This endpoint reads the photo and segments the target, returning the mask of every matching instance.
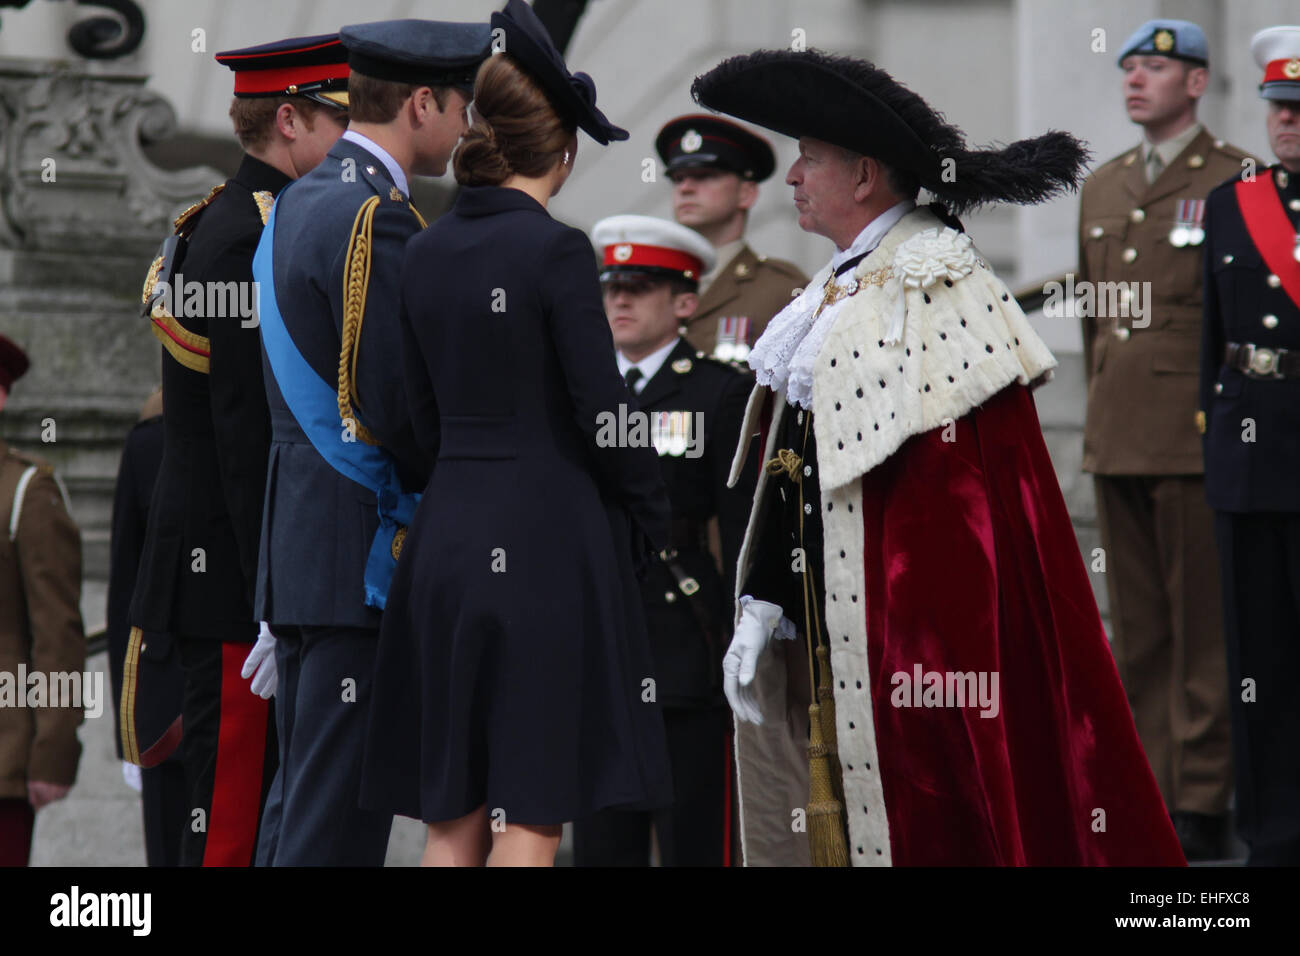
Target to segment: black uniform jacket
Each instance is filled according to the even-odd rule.
[[[1252,344],[1259,348],[1300,352],[1300,310],[1271,271],[1250,237],[1237,202],[1234,176],[1211,193],[1207,205],[1205,253],[1204,309],[1199,406],[1206,414],[1205,463],[1207,497],[1212,508],[1227,512],[1300,512],[1300,375],[1286,378],[1254,377],[1243,371],[1225,367],[1224,354],[1227,343]],[[1300,230],[1300,175],[1279,176],[1277,167],[1259,175],[1271,177],[1294,230]],[[1289,259],[1295,249],[1293,234],[1283,256]]]
[[[255,319],[239,313],[252,300],[252,260],[270,198],[291,181],[283,172],[247,155],[237,173],[203,210],[173,277],[172,311],[175,321],[164,333],[172,344],[162,350],[165,436],[163,460],[152,499],[147,532],[129,622],[148,631],[173,633],[178,636],[253,641],[258,633],[252,606],[270,430],[262,377],[260,339]],[[206,371],[190,367],[184,360],[206,350],[210,357]]]
[[[691,436],[700,445],[682,452],[680,443],[660,442],[659,458],[673,513],[673,563],[700,588],[689,595],[667,560],[655,561],[641,587],[662,702],[667,706],[697,706],[721,702],[721,659],[731,638],[735,568],[751,505],[755,481],[754,469],[745,469],[735,488],[727,489],[726,483],[753,378],[722,362],[702,356],[683,338],[636,398],[643,409],[661,429],[663,413],[686,412],[692,427],[702,423],[703,433]],[[724,574],[720,574],[705,541],[707,523],[714,518],[718,519]]]

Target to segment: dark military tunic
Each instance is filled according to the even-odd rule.
[[[1228,644],[1229,698],[1231,705],[1238,830],[1251,847],[1251,865],[1300,865],[1300,694],[1300,543],[1300,369],[1287,365],[1279,378],[1271,370],[1279,355],[1300,353],[1300,309],[1268,265],[1248,231],[1237,202],[1235,178],[1216,189],[1209,197],[1205,267],[1205,303],[1199,395],[1206,418],[1205,459],[1207,496],[1216,516]],[[1293,232],[1300,232],[1300,175],[1275,168],[1259,175],[1271,177]],[[1227,365],[1228,344],[1255,347],[1249,371]],[[1295,235],[1283,235],[1281,257],[1290,258],[1295,248]]]

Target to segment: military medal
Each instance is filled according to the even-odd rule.
[[[739,362],[744,362],[750,352],[749,335],[750,319],[746,316],[735,317],[736,329],[734,352],[734,361]]]
[[[718,319],[717,338],[713,353],[713,357],[721,361],[730,362],[736,358],[737,344],[737,320],[733,317],[724,317]]]
[[[686,432],[688,425],[686,418],[687,413],[680,411],[669,412],[669,434],[667,442],[667,453],[675,457],[680,457],[685,453],[688,442]]]
[[[1204,241],[1205,235],[1203,227],[1205,200],[1179,200],[1176,204],[1175,223],[1169,234],[1169,243],[1176,248],[1199,245]]]
[[[653,416],[652,429],[652,443],[658,455],[662,456],[669,453],[670,419],[670,412],[654,412]]]

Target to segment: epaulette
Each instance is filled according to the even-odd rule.
[[[199,215],[224,189],[226,184],[224,182],[213,187],[205,198],[187,208],[173,222],[175,235],[186,237],[191,233],[197,224],[196,220]]]
[[[1213,142],[1213,148],[1217,151],[1238,161],[1245,159],[1258,159],[1251,154],[1241,149],[1221,138],[1216,138]]]
[[[775,258],[770,258],[760,255],[758,259],[760,267],[765,267],[786,275],[790,278],[803,280],[804,275],[801,269],[795,264],[786,260]]]

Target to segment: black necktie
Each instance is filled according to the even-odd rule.
[[[626,372],[624,377],[628,388],[635,393],[635,385],[644,377],[642,371],[636,366],[631,366]]]

